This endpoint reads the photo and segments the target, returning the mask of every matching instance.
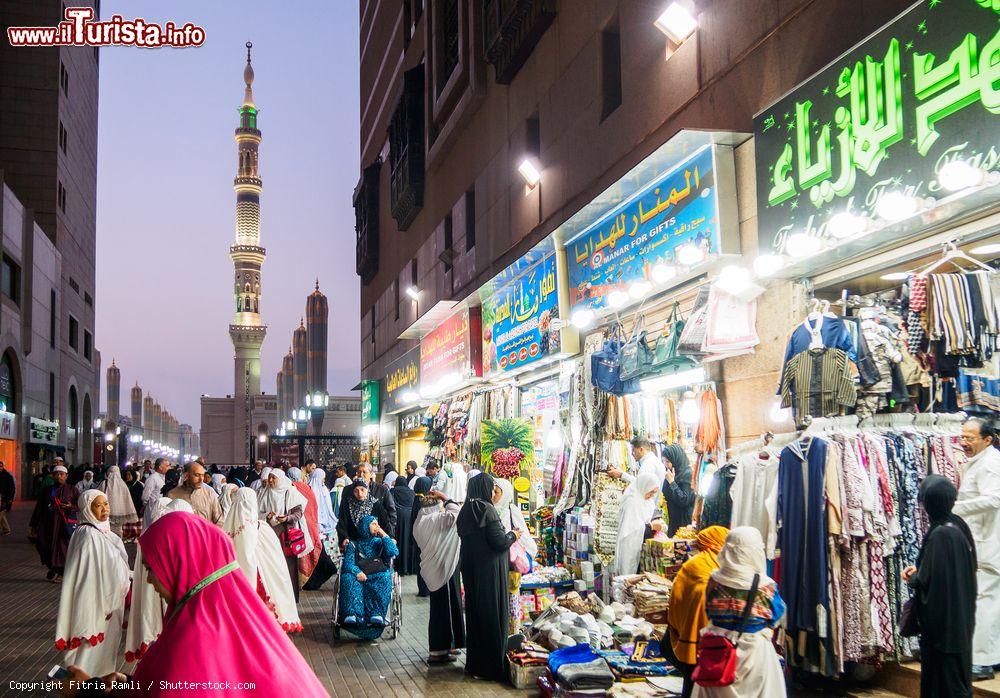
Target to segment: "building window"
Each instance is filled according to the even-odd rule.
[[[379,253],[379,175],[382,162],[381,158],[376,158],[375,162],[363,170],[361,179],[354,192],[353,203],[355,211],[356,247],[356,271],[364,284],[369,283],[378,271]]]
[[[67,152],[67,141],[68,139],[67,130],[61,121],[59,123],[59,146],[64,154]]]
[[[69,77],[68,71],[63,63],[60,63],[60,86],[63,92],[64,96],[68,97]]]
[[[50,371],[49,376],[49,421],[55,421],[56,417],[55,416],[55,386],[56,382],[54,373]]]
[[[556,0],[484,0],[483,23],[484,44],[486,60],[494,66],[496,83],[510,84],[556,16]]]
[[[19,265],[10,257],[5,254],[2,257],[2,273],[0,273],[0,293],[16,304],[20,304],[20,293],[21,273]]]
[[[620,29],[617,18],[601,32],[601,61],[602,121],[615,111],[622,102],[621,45]]]
[[[442,0],[438,17],[438,25],[435,32],[437,40],[436,49],[436,62],[437,74],[436,86],[439,95],[459,63],[459,51],[460,47],[459,34],[460,29],[459,6],[459,0]]]
[[[444,224],[444,243],[441,258],[446,273],[452,271],[454,257],[453,242],[453,219],[451,213],[445,217]]]
[[[418,288],[418,264],[416,258],[411,258],[411,283],[414,288]]]
[[[539,158],[541,154],[540,131],[540,122],[537,116],[526,119],[526,127],[525,145],[526,153]]]
[[[93,339],[92,335],[88,330],[84,330],[84,335],[83,350],[84,358],[89,362],[92,358],[92,349]]]
[[[474,249],[476,242],[476,221],[475,192],[474,188],[467,191],[465,195],[465,250],[468,252]]]
[[[69,326],[68,330],[69,334],[68,339],[68,343],[71,348],[77,351],[78,347],[79,322],[71,314],[69,317]]]
[[[423,206],[425,177],[424,166],[424,68],[422,64],[404,73],[402,94],[390,121],[389,130],[390,200],[391,213],[399,230],[406,230]]]
[[[73,290],[79,294],[80,290],[79,284],[78,284],[74,278],[70,277],[69,281],[69,285]]]
[[[61,182],[57,182],[57,203],[60,210],[64,213],[66,212],[66,192],[65,188]]]
[[[87,292],[84,292],[84,301],[86,305],[92,308],[93,306],[93,299],[91,295]]]
[[[57,325],[57,310],[56,306],[57,300],[56,290],[51,290],[50,295],[50,347],[55,348],[55,341]]]

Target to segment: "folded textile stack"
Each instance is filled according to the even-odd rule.
[[[633,600],[637,614],[652,623],[665,623],[669,604],[672,582],[664,577],[646,572],[639,581],[631,586]]]
[[[654,539],[644,540],[640,561],[640,569],[644,572],[656,573],[672,580],[685,561],[698,552],[693,539],[676,538],[662,541]]]
[[[581,643],[574,646],[557,650],[551,653],[549,659],[549,668],[560,687],[573,691],[583,690],[608,689],[613,685],[615,678],[606,662],[593,651],[589,645]]]
[[[605,660],[617,679],[627,681],[653,676],[666,676],[676,673],[674,669],[661,654],[659,641],[653,640],[640,640],[631,645],[624,645],[620,651],[600,651],[596,653]]]

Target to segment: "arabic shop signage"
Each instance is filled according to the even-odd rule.
[[[420,385],[422,391],[431,393],[440,392],[470,377],[482,375],[481,315],[479,308],[466,308],[452,315],[421,340],[420,349]]]
[[[924,0],[756,117],[754,125],[760,248],[762,253],[783,253],[787,237],[795,231],[826,239],[831,216],[844,212],[876,218],[876,209],[883,195],[896,192],[912,197],[939,199],[952,193],[938,183],[938,173],[948,163],[961,160],[988,173],[1000,165],[1000,4],[995,0]]]
[[[483,301],[482,309],[483,327],[483,372],[487,375],[519,368],[549,355],[560,351],[560,331],[552,328],[552,321],[558,318],[559,302],[557,287],[557,257],[554,252],[516,277],[496,287],[494,293]]]
[[[363,380],[361,383],[361,425],[365,426],[379,423],[380,417],[380,380]]]
[[[12,413],[4,411],[0,411],[0,439],[13,440],[17,439],[16,415]]]
[[[687,242],[701,247],[707,255],[719,252],[720,235],[713,147],[706,145],[674,168],[661,174],[603,215],[567,244],[570,303],[572,310],[583,307],[599,310],[607,307],[607,295],[614,291],[627,291],[632,282],[651,279],[651,268],[659,263],[676,265],[676,249]]]
[[[382,382],[384,393],[383,404],[387,413],[392,413],[400,410],[415,402],[414,395],[419,391],[420,371],[420,347],[415,347],[390,364],[385,378]]]
[[[48,421],[32,417],[29,421],[29,443],[50,444],[56,444],[58,440],[59,427],[58,422]]]

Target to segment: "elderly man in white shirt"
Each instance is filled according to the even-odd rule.
[[[661,460],[655,452],[652,443],[645,437],[639,436],[632,439],[630,443],[632,456],[637,462],[639,466],[638,472],[634,475],[615,468],[609,468],[607,472],[611,477],[622,480],[628,484],[632,484],[641,473],[649,471],[656,476],[657,482],[662,483],[666,476],[666,469]]]
[[[143,511],[143,529],[147,528],[152,522],[152,516],[161,496],[161,491],[165,484],[165,473],[171,468],[171,463],[167,458],[156,458],[153,470],[146,479],[142,495]]]

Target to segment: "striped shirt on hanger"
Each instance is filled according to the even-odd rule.
[[[857,388],[850,371],[851,363],[846,353],[839,349],[828,348],[821,350],[809,350],[797,354],[786,364],[780,392],[782,399],[781,404],[783,408],[792,407],[794,417],[797,424],[804,416],[823,417],[843,414],[844,409],[855,405],[857,398]]]

